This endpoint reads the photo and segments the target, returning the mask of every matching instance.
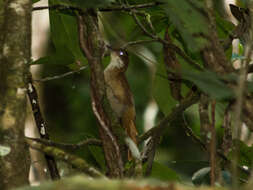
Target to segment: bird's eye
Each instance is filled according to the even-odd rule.
[[[124,55],[124,54],[121,50],[119,53],[120,56]]]

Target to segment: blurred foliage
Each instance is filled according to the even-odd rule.
[[[56,52],[60,52],[63,55],[70,55],[74,56],[75,60],[85,64],[86,60],[81,52],[79,45],[78,34],[78,30],[75,16],[62,13],[54,11],[49,11],[50,23],[50,29],[53,43],[56,50]],[[50,6],[61,3],[64,1],[54,0],[50,0],[49,3]]]
[[[92,111],[91,106],[89,84],[89,67],[88,69],[59,80],[50,81],[44,84],[45,114],[50,127],[50,133],[54,141],[75,143],[90,137],[99,137],[98,130],[98,125]],[[209,43],[205,37],[209,35],[209,25],[204,7],[204,0],[169,0],[161,0],[164,4],[144,9],[138,10],[138,17],[148,31],[162,38],[167,28],[173,44],[177,45],[183,52],[199,66],[203,66],[202,56],[200,52]],[[202,169],[208,167],[207,156],[200,148],[199,144],[193,143],[192,138],[185,133],[184,125],[192,129],[196,135],[200,136],[200,126],[198,110],[198,105],[194,105],[188,109],[172,123],[164,135],[158,150],[151,175],[152,177],[167,181],[169,180],[178,181],[183,180],[190,181],[194,172],[193,184],[201,184],[206,183],[206,177],[210,175],[208,169]],[[138,130],[141,135],[144,131],[143,116],[149,102],[154,99],[159,107],[159,111],[156,117],[156,122],[160,120],[166,115],[170,113],[172,108],[180,103],[172,98],[162,52],[162,45],[158,43],[146,43],[135,46],[128,46],[127,49],[130,55],[130,63],[127,73],[127,77],[134,96],[137,115],[136,120]],[[79,46],[77,25],[74,11],[50,10],[50,41],[47,55],[30,64],[44,64],[43,77],[57,75],[68,71],[77,69],[81,66],[87,64],[87,60],[82,54]],[[201,71],[197,70],[190,65],[181,57],[177,56],[181,69],[182,78],[189,83],[182,85],[181,95],[186,96],[192,86],[196,85],[199,90],[217,101],[216,108],[217,147],[221,145],[223,134],[223,122],[225,109],[228,103],[226,101],[234,97],[234,91],[226,85],[227,81],[235,81],[234,76],[219,76],[215,73],[205,70]],[[103,28],[103,35],[107,44],[119,47],[131,41],[148,39],[128,11],[116,11],[114,12],[100,12],[98,16]],[[125,1],[101,0],[50,0],[49,5],[61,4],[85,9],[112,6],[116,6]],[[99,168],[105,173],[106,169],[102,148],[91,146],[74,152]],[[235,26],[224,18],[224,10],[220,0],[216,0],[215,9],[217,32],[221,40],[226,39]],[[240,141],[240,164],[250,167],[252,163],[252,149]],[[226,53],[229,60],[242,59],[242,54],[232,54],[231,47]],[[155,1],[147,0],[128,0],[129,4],[141,4]],[[107,56],[102,60],[105,68],[108,64],[111,58]],[[249,89],[252,93],[253,86],[249,82]]]
[[[165,64],[161,61],[157,66],[157,73],[154,80],[153,94],[160,109],[164,114],[166,114],[170,113],[171,109],[178,103],[176,100],[175,101],[171,95],[171,94],[169,86],[169,81],[166,76],[167,74],[165,66]],[[163,93],[160,92],[162,91]]]
[[[219,77],[216,73],[207,71],[201,72],[190,72],[186,70],[182,70],[182,74],[183,78],[192,82],[197,86],[198,86],[200,90],[201,90],[207,94],[210,95],[211,98],[219,100],[224,99],[232,98],[234,94],[233,90],[228,87],[223,81],[219,79]]]
[[[180,178],[176,172],[164,165],[157,163],[159,162],[154,162],[153,164],[152,171],[150,177],[165,181],[172,181],[179,182],[180,180]],[[146,168],[146,165],[144,165],[144,172]]]
[[[238,159],[239,157],[239,161],[238,163],[243,166],[248,168],[252,166],[253,162],[253,145],[249,146],[243,142],[239,140],[235,139],[237,140],[233,140],[237,142],[234,143],[237,144],[239,147],[239,154]],[[237,154],[236,153],[235,149],[232,149],[229,153],[229,158],[232,158],[233,154]]]
[[[178,0],[176,1],[163,1],[166,2],[166,3],[164,7],[165,11],[168,15],[169,18],[172,23],[178,30],[189,49],[193,52],[199,51],[200,50],[206,46],[208,42],[206,38],[204,38],[205,35],[209,35],[208,24],[206,13],[205,11],[198,11],[200,10],[204,10],[204,1],[192,1]]]

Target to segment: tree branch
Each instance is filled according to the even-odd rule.
[[[216,21],[213,5],[213,2],[210,0],[206,0],[204,1],[205,5],[205,10],[207,14],[207,18],[209,23],[208,29],[210,30],[208,39],[210,44],[206,46],[204,50],[202,50],[204,58],[205,64],[211,69],[218,73],[230,73],[234,71],[233,67],[227,59],[223,48],[221,44],[220,43],[217,32]]]
[[[49,81],[63,78],[73,74],[78,73],[83,70],[87,68],[89,66],[88,65],[80,67],[78,70],[76,70],[68,72],[62,74],[49,77],[47,77],[40,79],[33,79],[33,81],[38,82],[45,82]]]
[[[150,3],[138,4],[134,5],[124,6],[118,6],[103,8],[99,8],[99,11],[103,12],[120,11],[130,11],[132,9],[141,9],[154,7],[157,6],[165,4],[161,2],[152,2]],[[76,7],[70,6],[68,6],[59,4],[57,5],[47,6],[33,7],[33,11],[37,11],[49,9],[50,10],[74,10],[81,11],[82,9]]]
[[[84,38],[85,30],[84,21],[83,17],[79,14],[78,13],[77,18],[79,37],[79,42],[81,49],[83,53],[87,58],[88,62],[90,63],[94,62],[93,60],[93,56],[91,54],[90,50],[88,49],[86,40]]]
[[[151,173],[152,165],[155,155],[156,148],[160,142],[161,137],[164,133],[167,128],[166,126],[171,123],[190,106],[198,102],[199,98],[199,94],[197,93],[192,93],[190,96],[182,100],[182,102],[177,106],[172,109],[171,113],[167,116],[154,127],[152,128],[141,136],[140,135],[139,142],[139,143],[151,137],[151,138],[148,142],[144,150],[146,151],[143,154],[143,161],[147,161],[147,167],[146,171],[145,176],[147,176]]]
[[[156,39],[152,39],[150,40],[143,40],[131,41],[126,43],[122,46],[120,47],[123,49],[125,49],[129,46],[135,46],[136,45],[148,43],[157,42],[157,40]]]
[[[0,143],[1,147],[0,160],[0,189],[2,190],[13,189],[24,185],[29,184],[28,174],[29,176],[30,160],[29,150],[25,143],[24,134],[26,115],[27,115],[26,108],[27,104],[25,82],[25,76],[28,71],[27,61],[31,59],[31,17],[32,1],[22,1],[18,0],[4,1],[0,0],[0,82]],[[7,150],[3,154],[3,148]]]
[[[86,12],[77,14],[77,18],[79,37],[80,46],[82,51],[86,56],[90,67],[90,76],[91,98],[93,112],[97,119],[100,125],[99,131],[103,145],[105,156],[109,171],[109,176],[114,177],[123,177],[124,168],[123,163],[120,146],[117,138],[115,137],[116,133],[114,128],[119,128],[118,123],[113,116],[113,111],[108,104],[106,94],[106,89],[103,71],[101,61],[105,46],[99,31],[97,14],[94,10],[90,10]]]
[[[198,93],[194,93],[189,97],[185,98],[178,106],[174,107],[169,115],[168,115],[155,126],[145,133],[139,137],[139,143],[143,142],[143,141],[148,139],[148,138],[153,136],[157,134],[158,133],[160,137],[166,128],[165,126],[172,122],[172,121],[176,119],[176,117],[184,111],[189,107],[194,104],[198,102],[199,98],[200,97]]]
[[[28,145],[32,148],[40,151],[48,155],[64,161],[70,164],[75,168],[93,177],[101,177],[105,178],[105,176],[99,171],[91,166],[83,159],[71,154],[67,153],[60,149],[55,147],[49,146],[47,146],[43,144],[30,139],[27,139],[26,141]]]
[[[183,116],[184,120],[184,124],[183,126],[187,135],[189,135],[192,139],[192,140],[201,146],[201,147],[204,151],[208,151],[207,146],[197,135],[196,136],[190,127],[189,127],[184,117]],[[223,150],[217,149],[216,152],[217,155],[227,163],[230,165],[232,164],[231,160],[229,160],[226,156],[225,154],[224,156]],[[237,165],[238,169],[242,171],[244,173],[248,175],[250,175],[251,174],[250,169],[246,169],[242,167],[239,165]]]
[[[65,150],[66,149],[76,150],[79,149],[89,146],[89,145],[94,146],[102,146],[102,144],[101,140],[90,138],[92,139],[87,139],[74,144],[66,143],[62,143],[56,142],[49,140],[37,138],[26,137],[27,139],[35,141],[40,143],[46,146],[51,146],[63,149]]]
[[[166,3],[160,2],[153,2],[149,3],[139,4],[134,5],[130,5],[126,6],[124,5],[116,7],[101,8],[98,10],[102,12],[117,11],[131,11],[133,9],[138,9],[149,8],[165,4]]]
[[[27,93],[32,109],[33,114],[35,121],[35,123],[41,138],[49,140],[48,128],[44,119],[41,113],[40,108],[38,95],[36,89],[33,84],[32,81],[32,77],[31,73],[28,73],[27,76]],[[45,158],[47,162],[47,163],[50,173],[52,179],[59,179],[60,177],[57,167],[56,163],[53,157],[46,155],[45,154]]]
[[[131,10],[131,14],[132,14],[135,21],[138,26],[140,27],[144,34],[145,34],[151,38],[155,41],[157,41],[165,45],[173,51],[177,53],[179,55],[187,62],[191,65],[198,70],[203,70],[202,67],[197,64],[180,49],[180,48],[173,44],[161,38],[154,34],[153,34],[146,29],[139,20],[134,10]]]

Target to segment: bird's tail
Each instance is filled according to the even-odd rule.
[[[137,146],[137,137],[138,133],[136,128],[135,119],[135,114],[134,110],[128,109],[130,110],[126,111],[122,119],[122,123],[124,128],[125,128],[126,131],[128,136],[132,139],[132,140]],[[129,150],[128,153],[128,160],[131,160],[132,158],[132,156]]]

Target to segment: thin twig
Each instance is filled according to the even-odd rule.
[[[184,115],[183,117],[184,123],[183,127],[184,127],[186,133],[191,137],[193,141],[199,144],[204,151],[208,151],[207,149],[207,145],[196,135],[194,133],[192,129],[188,126],[187,121],[186,122]],[[231,160],[230,160],[224,155],[223,150],[217,149],[216,152],[217,155],[227,163],[231,165],[232,164]],[[250,169],[244,169],[246,168],[239,166],[241,165],[237,165],[237,168],[243,172],[244,173],[248,175],[250,175]]]
[[[128,6],[118,6],[103,8],[99,8],[99,11],[103,12],[120,11],[130,11],[132,9],[140,9],[149,8],[157,6],[164,4],[165,3],[159,2],[151,2],[153,3],[148,3],[132,5]],[[54,10],[68,10],[66,9],[72,10],[76,10],[80,11],[81,9],[77,7],[69,6],[58,4],[59,5],[43,6],[37,7],[33,7],[32,11],[47,10],[45,9]]]
[[[68,72],[62,74],[49,77],[47,77],[40,79],[33,79],[33,81],[38,82],[45,82],[49,81],[63,78],[73,74],[78,73],[83,70],[87,68],[89,66],[88,65],[80,67],[78,70],[76,70]]]
[[[120,47],[123,49],[125,49],[129,46],[133,46],[142,44],[147,43],[157,42],[157,40],[153,39],[149,40],[143,40],[131,41],[126,43],[122,46]]]
[[[183,125],[182,125],[185,130],[185,133],[192,138],[192,140],[200,145],[203,150],[207,151],[206,144],[196,135],[194,133],[190,126],[189,126],[187,122],[184,114],[182,115],[183,119],[183,123],[184,121]]]
[[[225,110],[224,114],[224,118],[223,125],[224,131],[222,143],[221,147],[223,152],[224,152],[224,155],[227,155],[231,149],[233,143],[232,140],[232,128],[231,130],[232,123],[231,125],[232,120],[231,113],[233,109],[232,110],[232,105],[233,104],[229,103]]]
[[[209,34],[210,36],[209,41],[209,45],[203,50],[204,58],[205,63],[212,69],[216,71],[216,72],[223,73],[233,72],[235,70],[234,69],[228,61],[223,48],[219,41],[218,34],[217,35],[216,19],[214,9],[214,5],[212,0],[206,0],[204,1],[205,7],[205,11],[206,11],[209,24],[208,28],[210,32]],[[211,58],[213,60],[207,60]]]
[[[34,138],[26,137],[27,139],[35,141],[43,144],[47,146],[51,146],[63,149],[68,149],[75,150],[89,146],[89,145],[94,146],[102,146],[102,142],[100,140],[91,138],[92,139],[87,139],[74,144],[72,143],[62,143],[56,142],[49,140],[37,138]]]
[[[146,35],[150,37],[155,40],[165,42],[165,41],[154,34],[153,34],[146,29],[142,23],[141,23],[136,14],[136,11],[134,10],[130,10],[131,13],[136,23]]]
[[[126,5],[115,7],[101,8],[98,10],[102,12],[115,11],[131,11],[133,9],[138,9],[149,8],[165,4],[166,3],[160,2],[152,2],[150,3],[140,4],[132,5],[124,6]]]
[[[195,94],[194,94],[189,97],[188,97],[181,102],[180,105],[175,106],[172,110],[170,114],[168,115],[163,119],[155,126],[139,137],[139,143],[143,142],[143,141],[148,139],[148,138],[153,136],[157,133],[163,133],[166,128],[167,124],[172,122],[177,116],[187,109],[187,108],[196,103],[199,101],[199,94],[197,93]]]
[[[74,10],[81,11],[81,9],[76,7],[64,5],[59,4],[57,5],[43,6],[33,7],[32,11],[36,11],[47,10]]]
[[[155,155],[157,148],[158,144],[159,146],[160,140],[160,136],[158,135],[154,135],[148,142],[146,146],[147,146],[146,150],[148,151],[144,152],[144,156],[143,156],[145,160],[143,160],[143,162],[147,161],[147,166],[145,172],[145,174],[143,174],[147,177],[150,176],[151,172],[152,172],[152,168],[155,156]]]
[[[182,80],[181,71],[181,66],[176,55],[175,51],[172,51],[168,46],[164,44],[163,46],[164,62],[166,69],[166,71],[168,78],[172,76],[178,81],[176,82],[169,82],[170,87],[171,95],[174,99],[180,102],[182,98],[183,98],[181,93],[182,83],[181,78]],[[169,34],[168,27],[167,28],[164,37],[164,41],[165,39],[168,43],[172,42],[171,38]],[[170,70],[174,70],[176,72],[172,74],[171,74]]]
[[[78,28],[79,34],[79,41],[81,49],[83,53],[86,57],[88,61],[89,62],[93,62],[93,56],[92,56],[90,51],[87,46],[86,41],[84,38],[84,30],[85,32],[84,24],[84,20],[82,16],[83,15],[78,14],[77,17]]]
[[[168,46],[168,48],[172,49],[174,51],[179,55],[187,62],[195,68],[199,70],[202,70],[202,68],[197,64],[180,49],[180,48],[173,44],[155,35],[148,31],[140,21],[137,16],[134,10],[131,10],[131,14],[132,14],[135,21],[138,26],[140,27],[144,34],[145,34],[151,38],[155,41],[157,41]]]

